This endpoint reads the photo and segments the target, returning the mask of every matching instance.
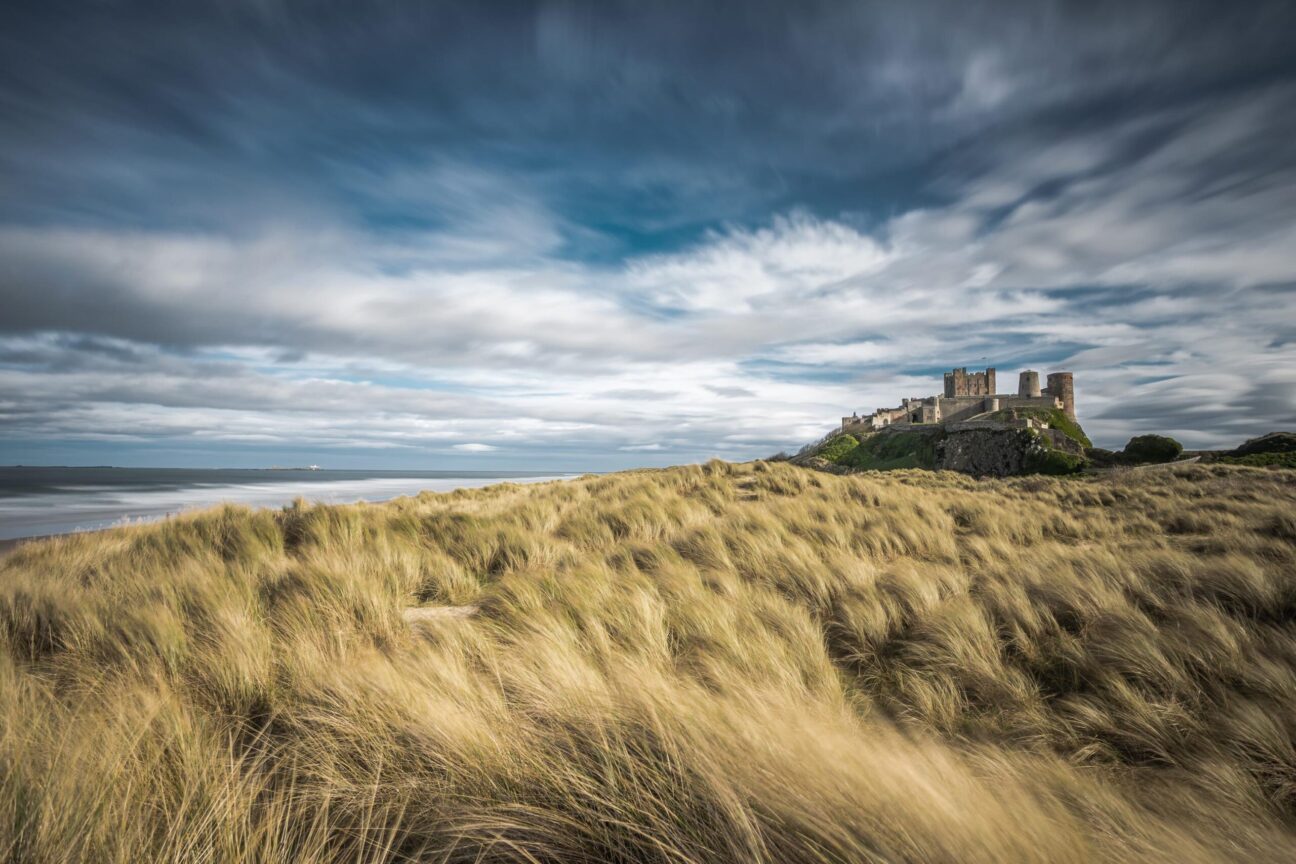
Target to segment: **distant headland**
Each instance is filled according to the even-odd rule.
[[[1049,372],[1042,388],[1038,371],[1028,368],[1019,373],[1016,393],[998,393],[996,367],[970,372],[964,366],[944,372],[942,394],[902,399],[898,406],[842,417],[839,427],[790,458],[793,462],[837,473],[908,468],[955,471],[980,476],[1003,476],[1023,474],[1073,474],[1089,469],[1104,469],[1187,460],[1232,462],[1260,467],[1296,467],[1296,435],[1275,432],[1249,441],[1232,451],[1185,451],[1178,441],[1162,434],[1135,435],[1121,452],[1094,447],[1078,421],[1074,375],[1068,371]]]

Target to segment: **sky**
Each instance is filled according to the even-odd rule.
[[[614,2],[75,2],[10,0],[0,20],[0,464],[247,466],[318,463],[327,467],[599,470],[770,455],[817,439],[848,415],[940,392],[943,369],[994,366],[1010,391],[1020,369],[1073,372],[1079,420],[1098,445],[1116,448],[1135,433],[1170,433],[1189,447],[1227,447],[1296,421],[1296,5],[1289,2]]]

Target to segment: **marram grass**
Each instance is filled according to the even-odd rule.
[[[1296,851],[1296,474],[1231,466],[1179,466],[1084,478],[986,480],[922,472],[836,477],[782,464],[708,465],[529,486],[499,486],[372,505],[300,507],[277,513],[226,506],[156,524],[28,544],[0,560],[0,859],[15,862],[837,862],[1289,862]],[[405,621],[411,605],[476,606],[477,614]]]

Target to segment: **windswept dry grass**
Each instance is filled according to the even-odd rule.
[[[1091,478],[988,480],[924,473],[837,477],[780,464],[712,465],[417,497],[377,506],[300,507],[279,513],[228,507],[151,525],[25,545],[0,561],[0,854],[10,861],[828,862],[832,861],[1073,862],[1291,861],[1296,854],[1296,491],[1292,472],[1195,465]],[[412,615],[417,605],[476,606],[477,613]]]

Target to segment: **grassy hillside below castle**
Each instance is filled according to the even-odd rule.
[[[153,524],[26,544],[0,559],[0,859],[17,862],[260,861],[635,862],[1288,862],[1296,842],[1296,489],[1291,472],[1196,464],[1097,476],[992,480],[920,471],[840,476],[762,462],[685,467],[401,499],[384,505],[300,506],[277,512],[225,507]]]
[[[856,435],[844,433],[834,437],[821,448],[814,451],[813,455],[837,465],[860,470],[893,470],[911,468],[934,469],[936,465],[936,446],[940,434],[938,430],[919,429],[912,431],[890,431],[885,434],[870,434]]]
[[[832,472],[905,469],[954,470],[979,476],[1005,476],[1019,474],[1068,475],[1091,469],[1126,468],[1185,460],[1256,467],[1296,469],[1296,432],[1273,432],[1249,440],[1231,450],[1185,452],[1178,440],[1159,434],[1135,435],[1119,452],[1094,447],[1078,422],[1057,408],[1012,408],[989,414],[962,428],[930,424],[894,426],[877,431],[834,431],[821,440],[803,448],[795,457],[774,457]],[[1014,422],[1032,419],[1047,428],[1014,428]],[[999,424],[999,428],[984,428],[983,424]]]
[[[1012,474],[1033,473],[1057,475],[1075,473],[1089,464],[1083,454],[1093,446],[1079,424],[1058,408],[1013,408],[980,417],[981,422],[1002,424],[1002,429],[953,432],[938,424],[896,426],[877,431],[832,432],[827,438],[805,448],[792,459],[795,463],[836,470],[891,470],[917,468],[932,470],[950,468],[968,473]],[[965,449],[981,450],[983,468],[993,467],[998,470],[979,470],[948,450],[951,440]],[[1027,419],[1046,424],[1049,431],[1009,427],[1008,423]]]

